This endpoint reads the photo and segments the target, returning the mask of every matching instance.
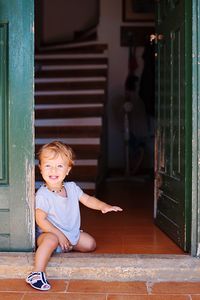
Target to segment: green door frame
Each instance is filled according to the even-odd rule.
[[[34,5],[34,0],[0,0],[0,107],[0,251],[32,251],[35,246],[34,195],[34,90]]]
[[[192,129],[193,127],[192,134],[192,221],[191,244],[191,254],[194,256],[200,256],[200,200],[200,189],[199,191],[200,183],[200,139],[199,135],[200,129],[200,122],[199,124],[200,116],[200,97],[199,99],[200,91],[200,66],[199,62],[200,48],[200,22],[199,18],[200,14],[200,5],[199,0],[192,0],[192,35],[191,33],[192,40],[192,51],[191,55],[192,57]]]

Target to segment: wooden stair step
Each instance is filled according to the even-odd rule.
[[[105,99],[105,94],[103,93],[98,93],[90,94],[86,93],[88,94],[69,94],[67,95],[63,94],[59,95],[55,94],[40,94],[35,96],[35,103],[36,105],[41,104],[66,104],[70,104],[77,103],[75,104],[88,103],[104,103]]]
[[[103,90],[94,90],[90,91],[85,91],[74,91],[66,92],[68,91],[62,91],[62,93],[54,92],[49,92],[45,91],[39,92],[35,91],[35,104],[64,104],[69,103],[67,104],[74,103],[104,103],[105,99],[105,91]]]
[[[41,68],[41,70],[46,71],[66,70],[93,70],[100,69],[104,70],[105,68],[107,71],[108,65],[106,64],[102,64],[88,65],[90,64],[82,65],[63,65],[65,64],[59,65],[47,65],[43,64]]]
[[[104,80],[100,80],[96,79],[98,80],[75,80],[77,81],[72,80],[48,82],[38,81],[35,82],[35,88],[37,92],[44,91],[67,91],[74,90],[75,88],[76,91],[81,90],[88,90],[101,89],[105,89],[106,85],[106,82],[104,78]]]
[[[67,180],[78,181],[90,181],[95,182],[96,180],[98,170],[98,166],[97,165],[95,166],[87,165],[85,166],[74,166],[72,170],[69,174]]]
[[[98,117],[94,118],[90,117],[92,118],[74,118],[68,119],[36,119],[35,122],[35,131],[36,137],[49,137],[54,136],[55,138],[68,137],[78,137],[79,135],[82,137],[99,137],[100,133],[101,133],[102,119]]]
[[[100,138],[59,138],[59,140],[68,145],[71,146],[75,153],[76,158],[79,159],[87,159],[92,158],[90,159],[98,158],[100,153]],[[45,144],[49,143],[57,139],[55,138],[51,138],[37,139],[36,137],[35,142],[35,153],[38,153],[39,149]]]
[[[86,144],[87,145],[91,145],[89,146],[95,145],[99,145],[100,143],[100,139],[98,138],[66,138],[62,138],[61,141],[66,144],[76,146],[74,145],[79,145],[81,146]],[[36,145],[42,146],[43,145],[51,142],[55,140],[54,138],[46,138],[40,139],[36,138],[35,141]]]
[[[51,84],[56,82],[57,83],[63,83],[80,82],[96,82],[96,81],[100,82],[104,82],[106,81],[106,77],[105,76],[97,77],[92,76],[92,77],[58,77],[54,77],[48,78],[50,77],[44,78],[46,77],[41,78],[37,78],[35,79],[35,83],[40,84],[45,84],[49,83]]]
[[[68,118],[79,117],[92,117],[102,116],[103,112],[103,104],[99,103],[101,104],[54,104],[50,105],[46,104],[35,105],[35,118],[37,119],[52,118],[56,117],[57,118],[65,118],[70,117]]]
[[[50,53],[70,53],[75,54],[75,53],[79,54],[84,53],[102,53],[106,50],[108,49],[107,44],[103,44],[88,42],[80,42],[82,43],[77,43],[65,44],[55,45],[47,47],[45,47],[42,49],[40,49],[40,54],[44,52],[45,53],[49,52]]]
[[[101,76],[107,76],[107,66],[105,69],[105,67],[103,68],[85,68],[62,69],[58,69],[51,71],[53,70],[43,70],[42,68],[35,71],[35,77],[38,78],[49,78],[54,77],[52,78],[59,77],[87,77],[96,76],[94,77]]]
[[[75,90],[57,91],[35,91],[35,96],[78,96],[83,95],[87,96],[92,95],[92,96],[103,95],[105,94],[105,91],[102,89],[96,89],[92,90]]]
[[[48,120],[44,119],[39,119],[35,120],[35,124],[37,127],[41,126],[51,126],[49,127],[56,126],[64,127],[69,126],[79,127],[81,126],[85,127],[92,126],[98,126],[98,127],[102,125],[102,121],[101,118],[97,117],[89,117],[87,118],[74,118],[60,119],[56,119],[56,118]]]
[[[71,53],[73,54],[65,53],[53,53],[48,52],[44,53],[36,53],[35,56],[35,60],[38,61],[48,60],[53,59],[51,60],[58,59],[87,59],[104,58],[108,58],[108,56],[106,54],[102,53],[98,54],[94,53],[84,54]]]
[[[35,64],[42,65],[40,66],[47,65],[70,65],[92,65],[103,64],[107,64],[108,58],[105,56],[95,56],[87,55],[89,56],[83,55],[85,56],[77,55],[64,55],[60,54],[62,55],[36,55],[35,58]]]
[[[39,128],[37,127],[36,126],[35,133],[36,137],[40,138],[47,137],[51,137],[52,135],[57,139],[59,139],[66,136],[70,138],[71,137],[97,137],[101,135],[101,128],[97,127],[99,126],[87,127],[80,127],[74,128],[73,126],[69,127],[71,126],[61,128],[57,127],[44,126]]]
[[[75,73],[75,77],[83,77],[88,76],[90,72],[92,78],[96,73],[98,77],[100,73],[101,75],[100,76],[107,76],[108,66],[107,64],[90,65],[86,64],[84,65],[76,64],[70,65],[62,64],[58,65],[54,64],[48,65],[44,64],[42,65],[39,64],[35,65],[35,78],[40,77],[38,78],[44,77],[44,74],[46,74],[48,78],[52,74],[49,74],[53,72],[53,76],[56,78],[57,77],[65,77],[66,73],[66,77],[73,77]],[[64,74],[64,76],[62,76],[58,75],[61,74],[59,73]],[[82,75],[83,72],[83,76]]]

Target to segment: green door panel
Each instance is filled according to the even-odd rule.
[[[0,106],[0,208],[0,251],[27,251],[34,248],[34,217],[33,213],[34,185],[34,158],[33,151],[34,147],[33,130],[33,106],[34,102],[33,91],[33,63],[34,59],[33,42],[33,0],[0,0]]]
[[[8,151],[8,128],[7,124],[8,114],[8,95],[7,90],[8,92],[7,81],[7,74],[8,58],[7,54],[8,42],[7,37],[8,31],[8,27],[6,23],[0,25],[0,59],[1,63],[0,68],[0,80],[1,84],[0,95],[0,126],[1,130],[0,141],[0,183],[5,185],[8,181],[8,155],[7,157]]]
[[[191,109],[188,109],[188,101],[192,107],[191,98],[188,97],[189,80],[192,80],[186,74],[187,65],[186,56],[190,50],[185,44],[186,33],[185,10],[184,0],[177,1],[173,1],[159,1],[157,9],[157,24],[156,28],[158,36],[157,47],[157,85],[156,89],[157,99],[157,109],[156,116],[157,120],[156,135],[156,174],[155,187],[156,191],[155,195],[156,209],[156,224],[172,238],[180,247],[186,251],[189,249],[190,238],[188,234],[190,230],[189,204],[191,200],[190,186],[191,178],[190,172],[191,168],[191,160],[188,153],[191,142],[191,136],[187,135],[190,129],[189,124],[191,124]]]

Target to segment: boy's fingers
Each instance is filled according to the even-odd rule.
[[[114,206],[114,208],[113,206],[114,211],[122,211],[123,209],[119,207]]]
[[[123,209],[119,207],[115,206],[111,206],[113,207],[108,208],[110,209],[102,210],[102,213],[105,213],[115,211],[115,212],[119,211],[123,211]]]

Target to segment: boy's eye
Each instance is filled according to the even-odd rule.
[[[60,164],[59,163],[58,168],[62,168],[64,166]]]
[[[45,165],[46,168],[50,168],[50,165],[48,164]]]

